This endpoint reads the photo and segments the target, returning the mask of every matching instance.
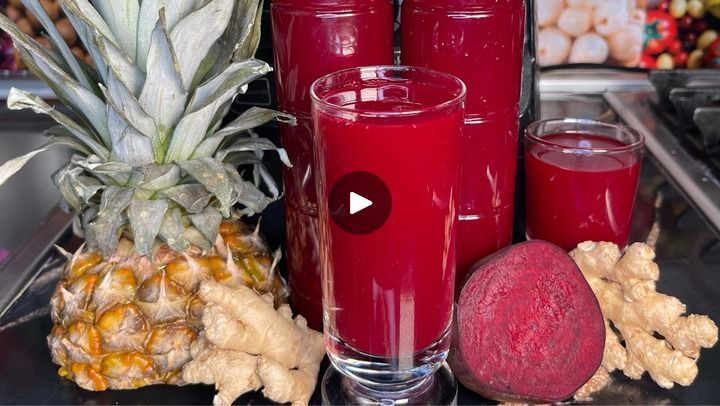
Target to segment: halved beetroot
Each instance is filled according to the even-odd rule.
[[[558,246],[542,241],[530,241],[509,247],[485,259],[474,266],[459,295],[453,327],[452,347],[448,361],[458,380],[468,388],[488,398],[503,401],[554,402],[568,398],[592,376],[601,363],[604,348],[605,332],[603,317],[596,298],[581,272],[568,254]]]

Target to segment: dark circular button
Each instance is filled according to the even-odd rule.
[[[329,197],[329,207],[330,215],[334,223],[347,232],[354,234],[370,234],[383,226],[389,217],[392,209],[392,197],[389,189],[380,178],[368,172],[358,171],[349,173],[341,177],[332,187]]]

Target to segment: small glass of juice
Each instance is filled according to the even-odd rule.
[[[644,137],[635,130],[623,125],[576,119],[552,119],[535,122],[528,127],[525,134],[526,202],[526,234],[528,239],[540,239],[552,242],[568,250],[572,250],[581,242],[589,240],[614,242],[623,249],[628,243],[630,225],[643,155]]]
[[[396,66],[375,66],[343,70],[318,79],[312,87],[319,230],[326,349],[333,365],[323,379],[323,401],[327,404],[440,404],[453,402],[457,387],[448,369],[442,366],[449,350],[455,276],[455,236],[457,224],[461,137],[464,113],[465,84],[454,76],[424,68]],[[336,196],[349,201],[349,205],[334,204]],[[353,199],[363,198],[361,206],[353,208]],[[378,187],[386,192],[373,193]]]

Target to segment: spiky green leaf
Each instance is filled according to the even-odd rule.
[[[217,209],[210,207],[206,207],[201,213],[190,215],[189,217],[192,223],[209,242],[214,242],[223,218]]]
[[[77,32],[80,39],[83,44],[88,51],[96,65],[97,71],[104,80],[107,68],[105,63],[95,45],[97,36],[102,36],[113,43],[117,45],[116,39],[113,33],[94,8],[87,0],[58,0],[65,14]]]
[[[131,125],[127,119],[120,114],[112,104],[108,104],[107,111],[112,146],[111,155],[111,159],[126,163],[132,166],[139,166],[154,163],[153,147],[150,139]]]
[[[161,228],[165,214],[168,208],[168,204],[166,200],[140,200],[134,199],[131,203],[128,210],[128,216],[133,236],[133,240],[136,250],[143,255],[150,255],[152,252],[153,244]]]
[[[97,207],[94,205],[89,205],[83,207],[79,212],[78,210],[73,218],[73,233],[81,238],[86,238],[85,230],[87,230],[88,226],[97,215]]]
[[[93,0],[93,4],[108,26],[111,31],[115,34],[118,44],[123,53],[134,62],[136,54],[137,40],[137,28],[140,6],[138,0]]]
[[[231,179],[231,183],[238,201],[236,202],[246,207],[243,211],[249,215],[253,215],[262,212],[268,205],[274,201],[273,199],[269,198],[255,185],[251,182],[244,180],[239,174],[234,166],[230,165],[225,165],[227,177]]]
[[[77,79],[86,89],[90,90],[94,89],[94,85],[90,81],[88,76],[79,63],[65,41],[58,31],[55,25],[46,13],[39,0],[22,0],[23,5],[36,17],[48,34],[53,45],[60,53],[63,58],[65,63],[73,74],[75,79]]]
[[[186,249],[188,245],[186,238],[185,240],[184,232],[185,228],[182,219],[182,214],[179,208],[166,211],[160,231],[160,235],[164,241],[174,249],[180,251]]]
[[[166,21],[168,30],[172,30],[179,21],[197,8],[201,4],[202,0],[142,0],[140,7],[140,11],[137,28],[137,65],[141,70],[146,71],[147,58],[151,40],[151,34],[157,23],[161,9],[165,10]]]
[[[12,159],[4,163],[0,168],[0,185],[4,184],[7,180],[24,167],[31,160],[37,155],[50,149],[52,147],[47,145],[18,157]]]
[[[189,213],[199,213],[209,204],[212,197],[206,188],[199,184],[188,184],[184,185],[179,185],[165,189],[159,192],[160,197],[169,199],[180,205],[183,209]]]
[[[27,65],[30,70],[48,83],[59,98],[74,109],[91,123],[100,136],[107,136],[107,122],[104,112],[104,103],[92,92],[85,88],[60,67],[54,59],[34,40],[23,33],[5,16],[0,13],[0,28],[6,31],[13,39]]]
[[[221,73],[231,61],[237,61],[254,57],[256,46],[252,44],[254,37],[259,37],[260,29],[260,18],[262,14],[262,2],[258,0],[236,0],[235,9],[225,32],[211,48],[196,75],[196,83],[205,78],[211,78]]]
[[[144,189],[154,191],[160,191],[176,185],[181,181],[181,173],[180,168],[176,165],[149,165],[142,168],[144,179],[138,186]]]
[[[142,88],[145,80],[145,75],[127,56],[110,42],[98,35],[94,40],[98,51],[106,63],[108,68],[112,71],[106,74],[106,82],[110,80],[110,74],[112,73],[115,80],[119,80],[130,92],[133,96],[137,96]]]
[[[231,206],[235,203],[236,199],[235,191],[231,182],[223,169],[223,165],[213,158],[203,158],[195,160],[183,161],[176,162],[179,166],[201,184],[217,199],[220,206],[220,212],[225,217],[229,217]]]
[[[172,130],[183,115],[188,95],[186,88],[182,85],[177,60],[172,45],[169,40],[164,14],[161,10],[160,16],[151,37],[147,65],[147,77],[139,98],[140,105],[147,114],[154,118],[161,139],[165,139],[168,133]]]
[[[196,148],[206,136],[209,128],[219,108],[238,93],[241,88],[270,70],[269,66],[264,62],[254,59],[236,63],[228,67],[225,72],[202,85],[197,89],[190,102],[187,113],[180,121],[173,134],[173,138],[168,149],[164,162],[171,162],[189,159],[193,154]]]
[[[256,53],[260,43],[261,33],[261,21],[262,17],[263,1],[261,1],[258,6],[254,15],[254,21],[252,25],[247,25],[245,29],[242,32],[238,46],[232,58],[235,61],[253,57]]]
[[[142,180],[142,174],[127,163],[117,162],[108,162],[92,155],[86,158],[75,156],[70,160],[72,164],[80,167],[98,177],[104,183],[108,185],[123,186],[131,186]]]
[[[101,89],[106,96],[108,103],[120,116],[128,125],[147,138],[151,144],[151,149],[155,162],[160,162],[164,156],[163,140],[158,131],[155,122],[143,109],[127,88],[120,81],[115,79],[115,75],[110,71],[107,82],[108,86],[107,90],[101,85]]]
[[[207,156],[211,156],[215,154],[222,143],[226,138],[237,135],[256,127],[262,126],[273,120],[277,120],[288,125],[296,125],[296,119],[291,115],[273,110],[257,107],[251,107],[230,123],[209,137],[202,141],[193,154],[193,158],[197,158]]]
[[[15,110],[30,109],[39,114],[44,114],[48,115],[59,124],[63,126],[84,145],[94,153],[106,159],[109,157],[109,152],[105,147],[95,140],[91,134],[87,133],[85,129],[70,118],[64,114],[56,110],[39,97],[31,93],[12,87],[8,95],[7,102],[9,110]]]
[[[244,138],[236,141],[233,145],[218,152],[216,158],[222,161],[231,153],[242,152],[267,151],[276,151],[284,164],[289,167],[293,167],[292,166],[287,153],[284,149],[277,147],[274,143],[269,140],[261,138]]]
[[[109,255],[115,250],[124,225],[127,221],[126,217],[124,213],[132,200],[134,192],[133,188],[125,188],[113,186],[109,186],[104,191],[102,195],[101,204],[97,216],[88,226],[87,233],[93,237],[88,237],[88,242],[96,245],[104,255]]]
[[[85,172],[82,168],[68,164],[56,172],[53,176],[53,181],[60,191],[66,203],[76,210],[81,210],[83,206],[89,203],[92,198],[96,195],[98,191],[104,188],[104,184],[95,178],[81,175]]]
[[[223,33],[227,27],[234,8],[233,0],[210,0],[207,4],[182,19],[171,31],[171,41],[175,46],[180,75],[185,89],[190,89],[198,69],[210,48],[207,44],[213,44]]]
[[[212,242],[206,239],[203,235],[197,228],[192,225],[187,225],[184,230],[183,235],[187,242],[191,244],[200,247],[203,251],[209,250],[213,246]]]

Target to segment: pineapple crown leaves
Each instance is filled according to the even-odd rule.
[[[74,114],[67,116],[33,94],[13,88],[8,97],[8,107],[13,110],[28,109],[49,116],[60,125],[48,130],[49,140],[43,147],[0,165],[0,185],[37,155],[59,144],[72,148],[77,154],[52,177],[64,197],[64,206],[75,210],[74,231],[86,237],[88,244],[108,254],[114,250],[122,233],[131,232],[138,251],[149,255],[159,239],[180,250],[191,244],[210,249],[223,218],[259,213],[281,194],[263,162],[265,151],[276,151],[285,165],[290,165],[286,152],[256,135],[251,129],[276,119],[294,125],[294,117],[276,111],[253,107],[225,126],[222,121],[236,95],[245,91],[250,82],[272,70],[266,63],[253,58],[259,42],[262,0],[59,0],[60,5],[93,60],[95,69],[74,56],[38,0],[21,1],[36,16],[50,39],[51,49],[45,48],[17,28],[6,16],[0,14],[0,28],[10,35],[29,69],[46,83]],[[251,180],[238,172],[237,166],[251,167]]]

